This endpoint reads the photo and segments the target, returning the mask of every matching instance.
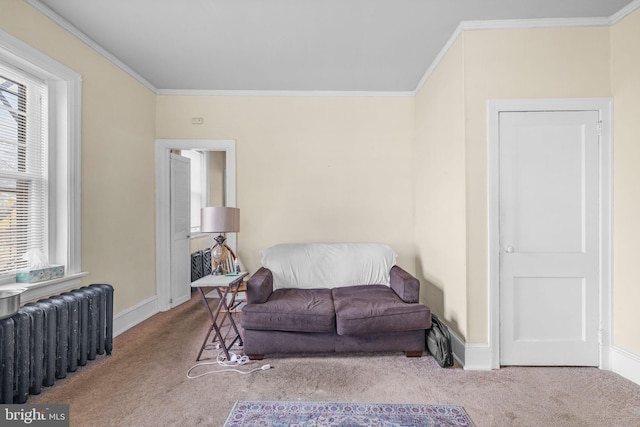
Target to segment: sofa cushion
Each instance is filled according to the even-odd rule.
[[[376,333],[404,331],[425,329],[429,327],[431,318],[430,310],[426,306],[416,303],[404,303],[393,290],[388,287],[379,285],[371,285],[369,286],[355,286],[332,289],[336,318],[336,326],[338,335],[358,335]]]
[[[273,292],[267,301],[261,304],[247,304],[243,309],[242,313],[241,324],[244,329],[263,330],[272,330],[302,332],[335,332],[335,314],[331,291],[327,289],[281,289]]]
[[[389,245],[374,243],[313,243],[301,244],[279,244],[261,251],[262,266],[270,270],[273,275],[273,289],[290,288],[330,288],[347,286],[373,284],[390,285],[390,270],[396,262],[396,255]]]

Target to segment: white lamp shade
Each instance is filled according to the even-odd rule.
[[[240,218],[240,211],[238,208],[224,207],[205,207],[201,209],[201,232],[211,232],[215,233],[234,232],[239,232]]]

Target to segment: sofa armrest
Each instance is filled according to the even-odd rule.
[[[403,301],[407,303],[418,303],[419,301],[420,282],[413,276],[398,266],[393,266],[390,271],[390,286]]]
[[[262,267],[251,276],[247,283],[247,302],[251,304],[260,304],[266,302],[273,291],[273,276],[271,271],[263,267]]]

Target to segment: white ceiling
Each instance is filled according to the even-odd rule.
[[[158,90],[235,91],[334,91],[395,92],[414,91],[428,68],[462,21],[564,18],[609,18],[629,4],[632,0],[27,0],[41,10],[49,9],[128,67]]]

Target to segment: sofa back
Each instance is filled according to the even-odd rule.
[[[270,270],[273,276],[273,289],[288,288],[303,288],[307,289],[322,288],[329,288],[359,285],[380,284],[390,286],[390,269],[395,265],[397,256],[388,245],[376,243],[294,243],[276,245],[261,251],[262,266]]]

